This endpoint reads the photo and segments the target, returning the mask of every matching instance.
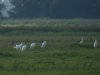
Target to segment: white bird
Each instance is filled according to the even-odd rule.
[[[97,48],[97,40],[95,40],[94,43],[94,48]]]
[[[81,41],[78,43],[83,44],[84,40],[83,35],[81,38]]]
[[[24,43],[21,43],[19,45],[21,51],[23,44]]]
[[[22,50],[23,43],[19,43],[21,44],[16,44],[14,48],[17,50]]]
[[[36,45],[36,43],[31,43],[30,45],[30,49],[34,48]]]
[[[43,41],[41,45],[41,48],[45,48],[47,43],[46,41]]]
[[[21,50],[23,51],[26,50],[26,45],[23,45]]]
[[[18,46],[17,44],[14,48],[17,50],[21,49],[20,48],[19,44]]]

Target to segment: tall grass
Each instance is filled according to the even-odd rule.
[[[95,28],[97,29],[99,24],[99,20],[76,20],[78,19],[72,20],[41,20],[37,19],[39,20],[32,20],[24,21],[26,20],[5,21],[1,22],[0,31],[0,74],[3,75],[47,75],[98,75],[100,74],[99,69],[100,71],[100,42],[99,44],[100,38],[100,33],[98,29],[95,33]],[[26,50],[23,52],[16,51],[13,47],[14,47],[11,43],[13,42],[11,41],[15,41],[18,45],[21,41],[22,42],[28,46],[27,50]],[[42,49],[40,47],[43,40],[47,40],[47,44],[46,48]],[[29,46],[32,41],[36,42],[36,47],[33,49],[29,49]],[[98,41],[98,48],[94,49],[93,47],[93,43],[96,38]],[[79,42],[81,38],[81,36],[84,36],[84,44],[82,45],[79,44]],[[2,26],[2,24],[4,25],[11,24],[12,27],[6,26],[8,27]],[[78,31],[73,30],[74,24],[77,30]],[[90,29],[92,29],[88,31],[84,28],[87,27]],[[15,25],[20,25],[17,27],[13,27],[13,23]],[[95,25],[96,27],[91,27]],[[82,29],[84,30],[81,31],[81,28]],[[79,26],[80,30],[78,29]],[[94,24],[94,25],[92,24],[93,22]],[[69,29],[69,30],[66,29],[70,28]],[[32,25],[30,26],[27,25]],[[24,25],[25,23],[25,27]]]
[[[79,31],[84,32],[100,32],[100,27],[99,23],[100,25],[100,20],[98,19],[99,20],[95,20],[91,19],[93,20],[90,20],[86,19],[88,20],[82,19],[73,19],[71,20],[67,19],[69,20],[65,19],[64,20],[62,19],[63,20],[58,19],[58,20],[51,19],[51,20],[46,19],[40,20],[42,19],[35,19],[31,20],[12,20],[14,21],[10,20],[2,21],[0,23],[0,34],[4,34],[9,35],[14,34],[16,35],[24,33],[28,34],[33,33],[31,34],[39,33],[43,32],[42,33],[48,32],[49,34],[50,32],[52,33],[56,33],[63,32],[61,33],[65,32],[63,33],[68,32],[81,32]]]

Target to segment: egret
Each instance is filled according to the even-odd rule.
[[[84,39],[82,35],[80,42],[78,43],[83,44]]]
[[[26,45],[23,45],[21,50],[23,51],[26,50]]]
[[[41,48],[45,48],[47,44],[47,42],[45,41],[43,41],[41,47]]]
[[[36,45],[36,43],[31,43],[30,45],[30,49],[34,48]]]
[[[95,40],[94,43],[94,48],[97,48],[97,40]]]
[[[20,48],[19,44],[18,46],[17,44],[14,48],[17,50],[21,49]]]

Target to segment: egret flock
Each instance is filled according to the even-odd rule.
[[[17,49],[15,50],[23,51],[27,49],[27,45],[22,43],[18,44],[15,44],[14,48]],[[41,48],[45,48],[47,44],[47,41],[43,41],[41,44]],[[35,48],[36,44],[35,42],[32,42],[29,47],[31,48],[29,49],[31,49]]]
[[[19,44],[15,44],[14,47],[16,50],[23,51],[27,49],[27,45],[22,43],[22,42]],[[37,44],[34,42],[32,42],[29,46],[30,50],[31,49],[35,48]],[[41,48],[45,48],[47,45],[47,41],[43,41],[40,46]],[[96,40],[94,40],[93,44],[93,48],[97,48],[98,46],[98,41]],[[84,44],[84,37],[82,36],[79,42],[80,45]],[[14,42],[13,41],[13,43],[14,43]]]

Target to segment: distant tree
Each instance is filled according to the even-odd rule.
[[[100,0],[12,0],[16,7],[15,9],[16,13],[16,17],[23,18],[38,18],[42,17],[57,18],[99,18],[100,16]]]
[[[0,19],[2,17],[1,12],[1,11],[4,7],[4,4],[0,3]]]

